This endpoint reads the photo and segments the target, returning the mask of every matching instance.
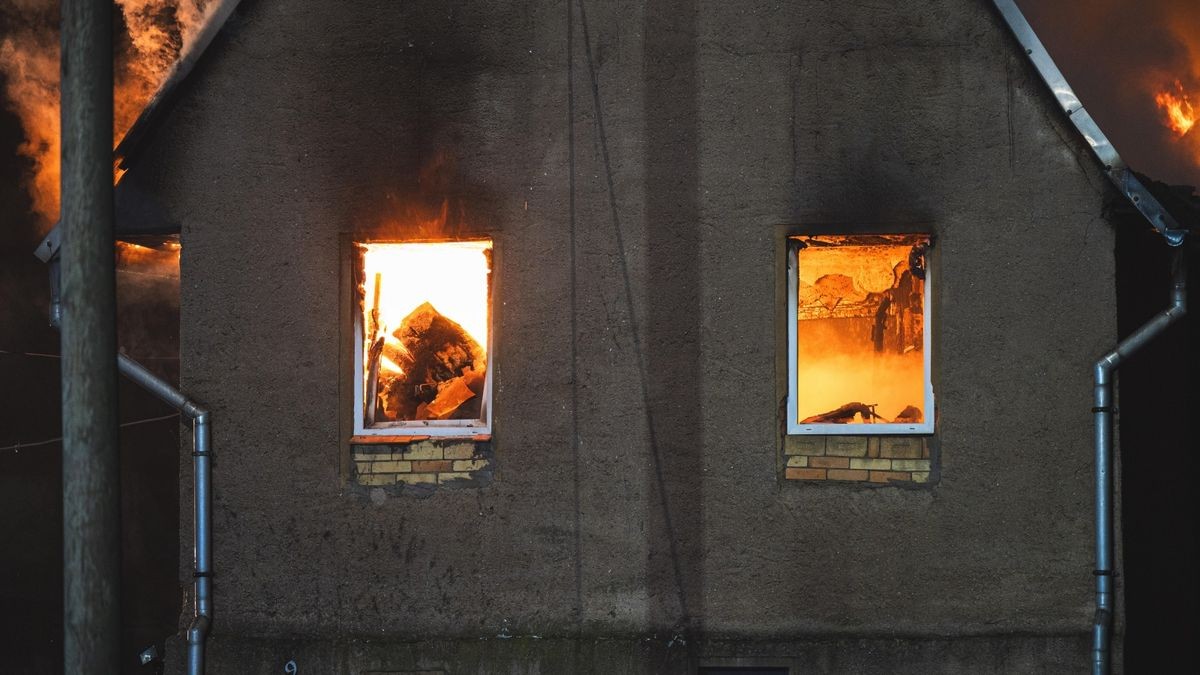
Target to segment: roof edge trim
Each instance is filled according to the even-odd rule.
[[[164,80],[114,150],[114,168],[128,171],[131,158],[135,155],[157,119],[168,112],[171,107],[168,103],[177,89],[187,78],[230,16],[242,0],[220,0],[196,37],[179,57]]]
[[[1105,173],[1114,185],[1166,240],[1170,246],[1181,246],[1187,232],[1143,184],[1125,162],[1095,121],[1085,109],[1014,0],[993,0],[996,7],[1056,100],[1101,163]]]

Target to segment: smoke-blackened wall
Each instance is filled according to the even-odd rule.
[[[1114,340],[1112,230],[1101,214],[1107,183],[988,3],[673,3],[638,6],[530,1],[517,6],[255,1],[244,3],[135,169],[183,222],[182,317],[183,387],[214,411],[216,617],[211,652],[217,672],[271,670],[291,659],[314,671],[443,669],[450,672],[667,672],[705,662],[757,657],[828,672],[925,672],[935,663],[973,672],[1063,670],[1084,658],[1091,608],[1089,363]],[[462,201],[471,231],[490,234],[495,244],[495,479],[485,488],[437,490],[425,498],[355,486],[342,467],[345,350],[344,240],[367,233],[416,237],[422,224],[404,219],[406,195],[421,195],[422,167],[441,154],[452,156],[457,177],[444,188]],[[920,489],[783,482],[780,396],[786,392],[785,234],[816,229],[933,232],[933,333],[939,481]],[[854,642],[880,636],[908,638],[903,643]]]

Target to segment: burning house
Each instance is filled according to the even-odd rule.
[[[1093,363],[1115,345],[1113,229],[1107,206],[1129,197],[1045,82],[1044,66],[993,2],[837,3],[469,3],[259,1],[237,5],[123,150],[120,195],[179,227],[181,389],[212,412],[212,622],[206,645],[210,672],[648,672],[1066,672],[1088,661],[1093,632]],[[190,473],[184,470],[182,542],[192,537]],[[180,637],[167,665],[181,670],[186,649]],[[190,585],[191,544],[180,555]]]

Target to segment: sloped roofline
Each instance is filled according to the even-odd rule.
[[[1014,0],[993,0],[994,4],[1053,96],[1100,163],[1104,172],[1129,203],[1174,247],[1182,244],[1187,232],[1126,164],[1110,141],[1082,104]],[[219,4],[201,30],[172,68],[167,77],[114,150],[114,167],[124,172],[129,169],[154,128],[169,111],[183,83],[242,0],[219,0]],[[39,257],[46,261],[58,251],[58,229],[56,225],[35,251]],[[119,178],[118,193],[137,190],[122,190]]]
[[[115,185],[114,205],[118,232],[123,231],[122,223],[136,223],[135,231],[154,233],[178,230],[178,225],[131,180],[126,182],[125,174],[151,134],[152,130],[170,110],[179,92],[180,85],[185,81],[239,4],[242,0],[219,0],[217,5],[200,31],[172,67],[167,76],[114,149],[114,169],[120,171]],[[45,263],[57,255],[61,245],[60,225],[57,221],[35,250],[35,255]]]
[[[136,156],[153,128],[170,110],[182,83],[188,78],[195,66],[242,0],[218,0],[218,4],[200,31],[181,54],[162,83],[118,144],[114,151],[114,167],[121,170],[128,170],[132,159]]]
[[[1014,0],[992,0],[1053,96],[1100,163],[1105,173],[1118,190],[1147,221],[1174,247],[1182,244],[1187,232],[1126,164],[1110,141],[1084,107],[1019,8]]]

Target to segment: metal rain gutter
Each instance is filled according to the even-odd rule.
[[[1113,536],[1111,496],[1112,488],[1113,435],[1112,429],[1115,410],[1113,392],[1113,373],[1121,363],[1185,315],[1187,310],[1187,284],[1184,249],[1178,248],[1172,252],[1170,305],[1125,339],[1095,363],[1094,418],[1096,476],[1096,565],[1097,603],[1093,631],[1093,674],[1104,675],[1109,672],[1109,659],[1113,613]]]
[[[1107,675],[1110,671],[1114,592],[1112,500],[1113,427],[1113,376],[1116,369],[1124,360],[1166,329],[1186,313],[1186,270],[1182,245],[1187,232],[1133,173],[1084,107],[1013,0],[992,0],[1058,103],[1103,165],[1106,174],[1118,189],[1175,250],[1171,265],[1172,284],[1170,305],[1101,358],[1094,366],[1094,380],[1095,491],[1096,607],[1092,630],[1092,675]]]
[[[992,0],[1039,74],[1053,94],[1056,100],[1102,164],[1106,174],[1116,187],[1167,241],[1172,247],[1181,245],[1187,232],[1150,192],[1129,168],[1106,136],[1083,106],[1024,16],[1013,0]]]
[[[121,353],[118,357],[118,368],[121,373],[192,420],[193,438],[194,504],[193,508],[194,556],[194,617],[186,633],[188,675],[204,675],[205,644],[212,617],[211,588],[211,456],[210,413],[166,382]]]

